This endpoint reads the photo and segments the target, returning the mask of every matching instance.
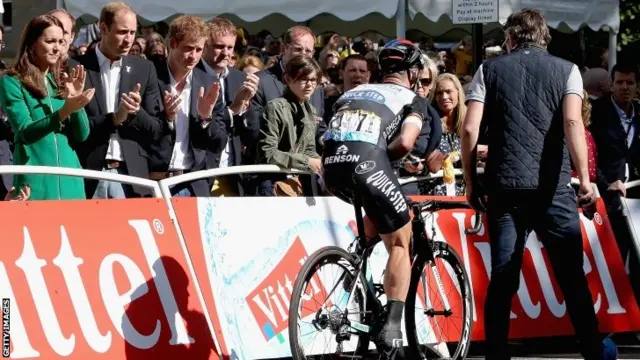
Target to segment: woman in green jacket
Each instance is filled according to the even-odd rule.
[[[282,168],[291,168],[321,174],[322,168],[320,157],[316,150],[315,142],[317,125],[316,110],[309,100],[317,87],[321,74],[321,69],[314,59],[304,56],[295,56],[286,63],[284,79],[287,85],[282,96],[270,101],[263,110],[257,155],[259,163],[276,165]],[[303,183],[295,176],[274,175],[264,176],[259,188],[268,189],[272,185],[273,195],[282,196],[303,196]]]
[[[296,56],[289,60],[286,66],[284,78],[287,85],[282,96],[271,101],[267,104],[262,115],[261,128],[258,147],[258,158],[260,163],[276,165],[283,168],[291,168],[321,174],[321,161],[315,146],[315,138],[317,126],[316,110],[309,100],[316,88],[321,75],[321,69],[314,59],[303,56]]]
[[[85,73],[82,67],[74,68],[70,75],[61,73],[61,53],[64,43],[62,25],[56,18],[48,15],[42,15],[32,19],[23,31],[15,66],[0,78],[0,102],[15,135],[14,165],[34,165],[81,168],[77,155],[70,145],[70,140],[81,143],[89,136],[89,125],[88,118],[83,108],[93,98],[94,88],[84,91]],[[76,177],[26,174],[14,176],[14,185],[18,193],[26,184],[30,185],[31,191],[30,200],[86,199],[83,178]]]

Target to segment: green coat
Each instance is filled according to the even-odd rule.
[[[13,76],[5,75],[0,78],[0,103],[7,117],[15,136],[14,165],[34,165],[77,168],[81,168],[76,152],[69,145],[70,137],[77,142],[85,141],[90,131],[88,118],[84,109],[75,112],[61,123],[58,110],[64,105],[64,99],[56,97],[36,98],[23,86],[19,79]],[[31,184],[31,200],[86,199],[83,178],[79,177],[56,176],[50,175],[14,175],[13,185],[19,190],[24,184]],[[55,84],[53,76],[49,74],[47,84],[50,94],[55,94],[55,88],[50,84]]]
[[[264,109],[261,121],[261,128],[258,146],[258,157],[259,163],[276,165],[282,168],[291,168],[306,171],[310,170],[308,164],[310,158],[320,158],[316,150],[315,142],[317,126],[316,111],[309,101],[302,103],[298,101],[290,90],[286,88],[282,97],[270,101]]]

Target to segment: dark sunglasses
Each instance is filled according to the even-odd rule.
[[[432,79],[430,78],[422,78],[418,81],[420,81],[421,86],[426,87],[430,86],[432,82]]]

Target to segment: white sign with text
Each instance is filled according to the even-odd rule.
[[[453,0],[452,16],[453,24],[473,24],[497,22],[499,21],[498,12],[498,0]]]

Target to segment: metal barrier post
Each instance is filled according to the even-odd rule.
[[[215,347],[220,358],[223,358],[222,350],[209,312],[207,309],[199,279],[196,274],[186,242],[178,221],[176,213],[172,203],[172,195],[169,186],[163,186],[160,183],[160,189],[172,223],[176,231],[181,247],[186,259],[188,258],[187,265],[192,276],[199,301],[204,305],[204,315],[211,332]]]

